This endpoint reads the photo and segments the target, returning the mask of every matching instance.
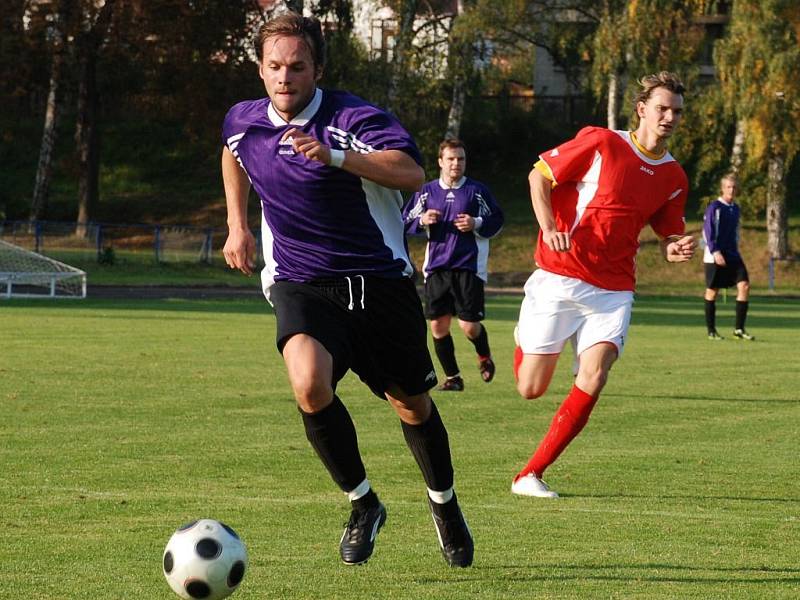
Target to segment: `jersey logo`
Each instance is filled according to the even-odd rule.
[[[291,136],[279,142],[279,146],[284,146],[283,148],[279,148],[278,154],[283,155],[294,155],[295,153],[293,146],[293,138]],[[288,148],[285,147],[288,146]]]
[[[559,156],[559,150],[556,148],[551,151],[550,154],[551,157],[555,157]]]
[[[679,188],[669,196],[668,200],[671,200],[678,196],[683,190],[681,189],[683,188]]]
[[[446,195],[445,200],[446,202],[450,202],[450,203],[454,202],[455,198],[455,196],[451,191]]]
[[[646,167],[647,166],[641,165],[640,168],[640,170],[650,175],[654,175],[654,170]]]

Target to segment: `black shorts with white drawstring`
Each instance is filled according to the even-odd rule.
[[[300,283],[277,280],[270,288],[270,297],[277,319],[277,347],[280,352],[291,336],[301,333],[309,335],[321,343],[333,358],[333,388],[351,368],[377,397],[385,398],[384,392],[394,383],[408,395],[415,395],[429,390],[438,383],[427,345],[427,327],[419,297],[411,280],[405,277],[393,279],[357,275],[343,278],[316,280]]]

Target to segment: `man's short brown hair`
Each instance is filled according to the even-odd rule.
[[[440,159],[443,156],[444,150],[450,148],[450,149],[463,148],[466,154],[466,147],[463,141],[459,139],[455,138],[448,138],[440,143],[439,148],[438,155]]]
[[[656,88],[664,88],[678,95],[684,96],[685,92],[685,88],[679,77],[674,73],[666,71],[661,72],[644,76],[638,82],[641,88],[634,98],[634,111],[640,102],[646,103],[649,99]]]
[[[304,17],[294,12],[288,12],[270,20],[260,28],[254,39],[256,53],[259,63],[263,58],[263,51],[264,43],[270,38],[276,36],[292,36],[302,38],[309,47],[316,71],[320,71],[325,64],[325,43],[320,21],[312,17]]]

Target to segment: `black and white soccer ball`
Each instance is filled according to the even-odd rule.
[[[187,524],[177,529],[168,542],[163,555],[163,572],[172,590],[182,598],[187,599],[219,600],[225,598],[234,592],[242,581],[249,563],[245,546],[235,531],[223,523],[210,519],[202,519]]]

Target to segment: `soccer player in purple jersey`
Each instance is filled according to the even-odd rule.
[[[486,186],[465,176],[466,164],[466,152],[464,143],[457,139],[446,139],[439,146],[440,177],[425,184],[411,199],[404,210],[406,229],[408,234],[426,233],[428,240],[423,267],[425,282],[425,315],[429,320],[436,353],[447,378],[439,389],[443,391],[463,391],[464,385],[456,359],[454,345],[450,330],[452,316],[456,315],[461,329],[475,347],[482,379],[488,383],[493,379],[495,371],[485,326],[481,322],[485,316],[484,284],[487,279],[489,239],[501,231],[504,220],[503,213]]]
[[[724,339],[716,330],[716,300],[719,288],[737,286],[734,338],[751,341],[756,339],[744,329],[749,303],[749,276],[738,247],[740,223],[740,209],[734,200],[739,187],[736,174],[728,173],[721,179],[721,196],[709,204],[704,215],[703,237],[705,242],[704,257],[704,264],[706,283],[704,298],[705,317],[709,339],[714,341]]]
[[[277,316],[277,341],[310,443],[335,482],[349,496],[352,512],[340,542],[340,556],[346,564],[363,564],[372,554],[376,535],[386,519],[386,510],[367,479],[351,417],[336,393],[337,384],[351,368],[379,398],[386,399],[396,411],[406,441],[423,474],[442,553],[450,566],[469,567],[473,557],[473,540],[454,493],[452,465],[447,431],[428,392],[437,381],[426,341],[426,324],[411,276],[412,270],[405,244],[399,189],[416,190],[425,178],[415,141],[391,115],[348,93],[316,88],[324,62],[324,41],[319,21],[288,12],[263,25],[256,39],[259,72],[269,97],[237,104],[227,114],[223,127],[222,170],[227,204],[229,233],[223,252],[228,266],[252,274],[255,240],[247,225],[247,198],[251,184],[260,198],[264,260],[261,285]]]

